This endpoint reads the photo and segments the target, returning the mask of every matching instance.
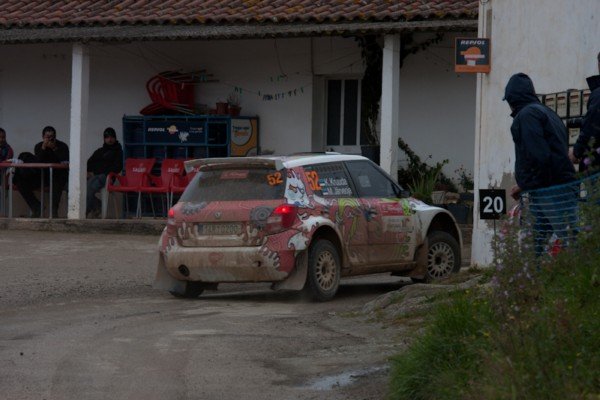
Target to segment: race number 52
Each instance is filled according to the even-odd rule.
[[[480,219],[499,219],[502,215],[506,214],[506,191],[503,189],[481,189],[479,192],[479,199]]]

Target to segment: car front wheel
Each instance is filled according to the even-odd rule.
[[[338,290],[341,271],[341,266],[340,257],[336,248],[330,241],[323,239],[318,239],[309,249],[308,271],[306,289],[313,299],[319,301],[327,301],[333,298]]]
[[[434,280],[448,277],[451,273],[460,271],[461,257],[459,245],[455,238],[447,232],[439,231],[433,231],[428,236],[427,271],[427,280]]]

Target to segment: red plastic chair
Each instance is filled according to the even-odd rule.
[[[102,205],[102,218],[106,218],[108,199],[111,192],[128,193],[138,193],[137,204],[136,217],[141,217],[141,188],[149,185],[149,174],[155,162],[155,158],[145,159],[129,158],[125,160],[125,175],[120,175],[115,173],[111,173],[107,176],[106,189],[103,194]],[[125,201],[128,213],[128,202],[126,202]]]
[[[150,185],[142,186],[141,191],[142,193],[155,194],[166,194],[167,204],[171,205],[171,188],[173,180],[177,177],[182,176],[185,171],[183,160],[177,159],[163,159],[161,166],[161,172],[160,176],[149,175]],[[164,207],[165,211],[166,207]]]

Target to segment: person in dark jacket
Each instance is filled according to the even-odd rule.
[[[588,100],[587,111],[582,122],[580,134],[570,153],[571,162],[578,163],[583,160],[583,165],[580,164],[580,171],[588,168],[595,169],[600,168],[600,75],[596,75],[587,78],[588,83],[591,94]],[[600,53],[598,53],[598,72],[600,73]]]
[[[87,161],[87,173],[88,177],[87,184],[87,197],[86,214],[90,217],[99,215],[101,204],[96,195],[106,184],[107,175],[111,172],[120,173],[123,167],[123,152],[121,144],[117,140],[115,131],[111,126],[105,129],[103,134],[104,142],[103,146],[96,150]]]
[[[2,128],[0,128],[0,162],[6,161],[12,159],[13,157],[13,151],[10,145],[7,143],[6,138],[6,131]]]
[[[45,126],[42,131],[42,136],[43,140],[35,145],[34,150],[34,154],[27,152],[21,153],[18,158],[24,162],[55,163],[68,163],[69,159],[69,149],[66,143],[56,139],[56,131],[54,127],[50,126]],[[33,169],[17,168],[12,181],[17,185],[19,191],[31,210],[31,217],[40,217],[41,206],[40,202],[33,193],[34,190],[40,188],[40,177],[41,171],[38,169]],[[68,181],[68,170],[63,169],[53,171],[52,206],[52,216],[56,217],[58,213],[59,204],[62,193]],[[44,174],[44,185],[47,187],[49,180],[48,174]]]
[[[562,242],[567,242],[570,229],[575,229],[576,191],[567,184],[575,180],[575,171],[568,154],[568,135],[565,125],[554,111],[541,104],[537,96],[531,79],[525,73],[518,73],[511,77],[506,87],[504,98],[511,108],[513,120],[511,132],[515,147],[515,177],[518,184],[511,189],[511,197],[519,199],[523,191],[529,192],[530,210],[534,220],[534,227],[537,255],[541,254],[547,242],[547,235],[555,233]]]

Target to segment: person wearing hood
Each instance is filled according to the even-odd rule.
[[[516,200],[521,197],[522,192],[529,192],[530,210],[533,217],[536,246],[536,254],[541,254],[547,240],[547,235],[554,233],[565,243],[568,239],[568,229],[573,226],[576,207],[576,192],[568,186],[551,187],[572,182],[575,178],[575,170],[569,158],[568,141],[568,134],[565,126],[556,113],[541,103],[536,94],[532,80],[525,73],[517,73],[510,78],[506,87],[504,99],[508,102],[512,112],[513,122],[511,126],[511,132],[515,147],[515,177],[517,184],[511,191],[511,196]]]
[[[596,169],[600,167],[600,75],[597,75],[587,78],[588,84],[591,94],[588,100],[587,111],[582,121],[580,134],[569,155],[573,163],[583,162],[580,166],[580,171],[589,167]],[[598,63],[598,72],[600,73],[600,54],[599,52],[597,57]],[[591,158],[585,156],[591,153]]]
[[[88,176],[87,185],[87,194],[86,215],[91,216],[98,216],[101,208],[101,202],[95,195],[105,186],[107,175],[111,172],[120,173],[123,167],[123,152],[121,144],[117,140],[115,131],[111,126],[105,129],[103,134],[104,140],[103,146],[96,150],[87,161],[87,172]]]

